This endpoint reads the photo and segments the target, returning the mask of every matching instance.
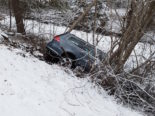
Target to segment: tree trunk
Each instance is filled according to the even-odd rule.
[[[144,2],[140,0],[136,3],[137,7],[133,13],[134,13],[131,18],[129,26],[127,28],[123,34],[119,43],[119,46],[117,50],[111,55],[110,60],[111,65],[114,66],[116,73],[118,73],[122,70],[125,63],[129,57],[131,53],[135,47],[136,45],[144,34],[144,33],[148,27],[152,20],[153,16],[153,15],[155,12],[155,1],[153,0],[148,0],[144,5]]]
[[[9,31],[11,31],[12,25],[12,18],[11,5],[11,0],[9,0],[9,9],[10,21]]]
[[[20,2],[19,0],[12,0],[12,6],[15,18],[16,21],[17,31],[19,33],[25,34],[25,32],[23,20],[22,9],[20,7],[19,1]]]
[[[131,20],[134,13],[133,13],[136,9],[136,1],[135,0],[131,0],[130,8],[127,14],[126,21],[126,29],[129,27],[130,23]]]
[[[95,0],[90,4],[89,5],[85,11],[83,12],[81,16],[79,16],[77,20],[73,23],[68,31],[69,32],[71,32],[78,23],[84,18],[87,13],[88,15],[88,13],[93,6],[94,6],[97,1],[98,0]]]

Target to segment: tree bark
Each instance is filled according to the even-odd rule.
[[[12,18],[11,5],[11,0],[9,0],[9,4],[8,2],[9,6],[9,9],[10,21],[9,31],[11,31],[12,25]]]
[[[19,33],[25,34],[25,32],[23,20],[22,9],[20,7],[19,1],[20,2],[19,0],[12,0],[12,6],[15,18],[16,21],[17,31]]]
[[[151,21],[152,21],[153,15],[155,12],[155,1],[153,0],[148,0],[145,5],[143,2],[144,1],[139,1],[136,3],[137,7],[133,13],[131,18],[130,23],[125,31],[122,36],[120,41],[118,49],[111,55],[110,60],[111,66],[112,64],[115,68],[116,73],[118,73],[122,70],[125,63],[129,57],[131,53],[141,38],[144,34],[145,31],[148,27]]]
[[[134,13],[134,11],[135,11],[137,6],[136,5],[136,1],[135,0],[131,0],[130,8],[127,14],[126,21],[126,28],[128,28],[130,24],[130,22]]]
[[[97,1],[98,0],[95,0],[90,4],[89,5],[85,11],[80,15],[82,16],[79,16],[77,20],[73,23],[68,31],[69,32],[71,32],[78,23],[84,18],[87,13],[88,15],[88,13],[93,6],[94,6]]]

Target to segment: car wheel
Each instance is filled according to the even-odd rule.
[[[74,61],[70,58],[62,57],[64,58],[60,59],[59,63],[60,65],[65,67],[72,68],[73,62]]]
[[[46,52],[44,55],[44,60],[48,62],[52,60],[51,59],[50,54],[49,56]]]
[[[67,54],[67,55],[62,57],[59,62],[60,65],[66,67],[74,69],[76,67],[76,63],[75,58],[74,58],[71,56]]]

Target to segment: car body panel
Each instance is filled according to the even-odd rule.
[[[73,55],[74,55],[76,61],[76,65],[78,66],[82,66],[83,67],[87,70],[91,67],[91,64],[93,64],[95,60],[95,57],[91,55],[92,54],[88,51],[84,49],[87,48],[89,49],[89,46],[93,51],[95,47],[93,45],[89,44],[83,40],[79,38],[74,35],[69,33],[64,33],[66,34],[63,34],[56,37],[59,37],[60,41],[58,41],[54,39],[47,44],[46,48],[48,52],[46,53],[53,57],[60,58],[61,58],[64,53],[69,53]],[[100,52],[99,57],[100,55],[100,60],[101,60],[105,58],[105,53],[100,50],[97,50]]]

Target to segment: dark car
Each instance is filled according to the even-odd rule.
[[[83,68],[87,71],[89,71],[91,69],[92,65],[95,61],[95,56],[97,56],[100,61],[104,59],[106,55],[105,54],[105,53],[100,50],[99,49],[95,50],[95,47],[87,42],[70,33],[66,33],[54,37],[53,40],[48,43],[46,47],[46,55],[45,53],[46,59],[58,62],[62,63],[60,64],[66,66],[67,64],[70,68],[74,68],[78,66],[79,66]],[[94,54],[97,53],[97,55]],[[95,52],[96,51],[98,52]]]

